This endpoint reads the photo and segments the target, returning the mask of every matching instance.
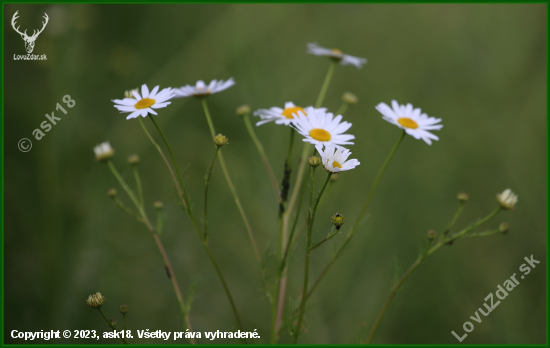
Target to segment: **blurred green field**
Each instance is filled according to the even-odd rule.
[[[234,109],[245,102],[255,109],[283,105],[287,100],[303,106],[315,103],[329,63],[325,58],[306,54],[306,43],[312,42],[369,59],[365,67],[338,66],[323,105],[335,112],[340,106],[342,93],[352,91],[360,101],[344,115],[357,139],[350,149],[362,165],[339,176],[316,217],[315,240],[330,230],[330,216],[339,211],[353,222],[380,167],[401,132],[383,120],[374,107],[381,102],[409,103],[444,121],[439,140],[430,146],[407,136],[382,179],[369,208],[368,215],[343,257],[337,262],[310,301],[302,343],[358,343],[363,332],[370,328],[388,293],[396,269],[405,270],[414,260],[428,229],[443,230],[457,209],[456,192],[468,192],[471,196],[457,225],[462,228],[496,208],[495,194],[509,187],[520,196],[515,211],[502,213],[486,227],[509,222],[510,234],[460,240],[440,251],[410,277],[390,307],[372,343],[459,343],[450,332],[463,333],[462,325],[484,302],[485,297],[514,273],[530,254],[541,262],[502,303],[471,332],[463,343],[501,344],[546,343],[547,88],[546,4],[399,4],[81,5],[4,5],[4,343],[24,343],[11,338],[10,331],[73,330],[108,331],[105,321],[84,303],[89,294],[99,291],[108,298],[103,308],[108,317],[120,318],[118,305],[129,304],[128,329],[176,331],[181,329],[176,299],[159,254],[148,231],[107,198],[105,190],[115,186],[128,204],[109,169],[95,161],[92,148],[108,139],[116,151],[114,162],[130,183],[133,174],[125,159],[135,152],[141,157],[140,169],[150,216],[154,215],[152,201],[163,200],[169,218],[162,238],[184,292],[194,280],[199,284],[190,317],[196,331],[236,330],[233,316],[218,279],[190,223],[178,205],[174,188],[164,164],[136,120],[126,121],[110,102],[142,84],[178,87],[198,81],[235,77],[236,86],[207,99],[217,130],[230,138],[223,153],[261,249],[277,248],[277,207],[266,171],[241,120]],[[254,253],[219,166],[214,167],[209,210],[212,250],[221,264],[246,329],[260,332],[262,344],[269,341],[270,305],[262,290]],[[202,204],[204,175],[213,155],[210,133],[199,102],[194,98],[176,99],[155,118],[170,140],[179,163],[186,170],[189,192],[199,212]],[[280,181],[287,148],[288,129],[269,123],[256,129]],[[32,53],[48,55],[46,61],[18,61],[12,56],[25,53],[24,42],[9,23],[18,9],[21,28],[38,28],[44,11],[51,18]],[[77,102],[68,112],[39,142],[31,134],[67,93]],[[303,271],[303,240],[289,270],[288,296],[296,302],[301,290]],[[314,280],[343,240],[341,234],[312,254],[311,276]],[[115,343],[111,340],[64,339],[31,343]],[[32,139],[32,151],[23,154],[16,146],[20,138]],[[302,146],[294,147],[293,165],[296,169]],[[165,343],[161,339],[134,340],[129,343]],[[232,343],[236,341],[201,339],[200,343]],[[286,333],[279,342],[290,342]]]

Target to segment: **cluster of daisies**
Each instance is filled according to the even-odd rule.
[[[284,108],[276,107],[254,111],[254,115],[261,118],[257,126],[270,122],[292,127],[304,137],[303,141],[314,144],[321,157],[324,168],[328,171],[335,173],[352,169],[361,164],[357,159],[347,159],[352,153],[342,145],[352,145],[353,135],[345,133],[353,124],[343,121],[341,115],[335,116],[324,108],[304,107],[297,106],[291,102],[286,102]],[[141,95],[139,90],[133,90],[125,93],[125,98],[113,100],[115,108],[124,113],[129,113],[127,120],[140,116],[145,117],[150,114],[157,115],[156,109],[163,108],[169,105],[172,98],[191,97],[203,98],[226,89],[234,85],[235,81],[231,78],[226,81],[213,80],[208,85],[202,81],[198,81],[194,86],[188,85],[178,88],[165,88],[159,91],[159,85],[150,90],[144,83],[141,89]],[[428,145],[439,138],[428,131],[441,129],[443,125],[439,124],[441,119],[430,117],[410,104],[402,105],[393,100],[391,107],[384,103],[377,104],[376,109],[383,115],[383,119],[397,126],[416,139],[423,139]],[[319,56],[324,56],[343,65],[353,65],[359,68],[368,61],[365,59],[348,55],[337,49],[329,49],[322,47],[315,43],[309,43],[307,52]]]

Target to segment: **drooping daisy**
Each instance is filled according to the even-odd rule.
[[[427,131],[430,130],[439,130],[444,126],[438,123],[442,120],[434,117],[430,117],[426,114],[421,112],[421,108],[413,108],[412,104],[400,105],[394,100],[392,100],[392,109],[387,104],[383,103],[377,104],[376,109],[383,115],[383,119],[405,130],[406,133],[412,136],[416,139],[422,139],[429,145],[431,145],[431,139],[436,140],[440,140],[437,136]]]
[[[213,80],[207,85],[201,80],[198,81],[195,86],[188,85],[178,88],[174,88],[174,94],[176,98],[183,97],[187,97],[191,96],[196,97],[205,97],[212,94],[222,91],[234,85],[235,83],[232,77],[230,79],[224,82],[223,80],[217,81],[218,80]]]
[[[150,93],[146,84],[143,84],[141,90],[141,96],[137,90],[131,90],[133,98],[125,98],[121,100],[117,99],[111,101],[115,103],[114,107],[118,109],[121,113],[130,112],[126,119],[131,119],[140,116],[145,117],[149,114],[158,115],[153,109],[163,108],[170,104],[169,100],[173,97],[173,92],[172,88],[165,88],[158,93],[159,86],[154,87]]]
[[[304,141],[314,144],[326,144],[331,143],[341,145],[353,144],[353,142],[348,141],[356,138],[352,135],[348,134],[341,134],[348,130],[353,125],[348,122],[340,122],[343,116],[339,115],[334,118],[332,113],[326,111],[326,109],[318,109],[311,107],[306,107],[305,112],[299,111],[295,114],[292,125],[299,133],[305,137]]]
[[[319,56],[324,56],[334,60],[339,61],[341,65],[347,65],[352,64],[358,68],[362,68],[362,65],[367,63],[367,59],[344,54],[341,50],[337,49],[330,49],[319,46],[317,43],[307,43],[307,53]]]
[[[497,200],[502,207],[506,210],[513,210],[518,200],[518,196],[511,191],[511,189],[507,189],[502,192],[503,193],[497,194]]]
[[[299,110],[307,116],[306,111],[301,107],[297,106],[291,102],[286,102],[283,109],[279,107],[272,107],[269,109],[259,109],[254,112],[254,116],[259,116],[262,120],[256,123],[257,126],[270,122],[275,121],[276,124],[290,125],[294,119],[294,114],[297,114]]]
[[[94,151],[96,158],[97,161],[102,162],[106,161],[114,156],[114,151],[111,146],[109,142],[108,141],[100,144],[94,147]]]
[[[328,171],[334,173],[338,173],[341,171],[346,171],[354,168],[361,163],[356,159],[352,159],[348,160],[348,158],[351,154],[350,150],[330,143],[325,145],[323,151],[323,145],[319,144],[315,146],[320,155],[321,155],[323,167]]]

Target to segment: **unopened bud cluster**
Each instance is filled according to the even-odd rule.
[[[105,297],[100,294],[102,293],[98,292],[96,294],[90,295],[86,301],[86,302],[90,307],[94,308],[98,308],[102,306],[105,300]]]
[[[128,306],[125,304],[121,305],[120,306],[120,313],[122,314],[126,314],[128,311]]]
[[[130,165],[137,165],[140,161],[140,159],[138,155],[136,154],[132,154],[134,155],[130,155],[127,160]]]
[[[357,96],[350,92],[345,92],[342,97],[343,102],[350,105],[354,105],[357,104],[358,100]]]
[[[460,202],[464,202],[468,201],[469,197],[469,195],[467,193],[461,192],[457,194],[457,198]]]

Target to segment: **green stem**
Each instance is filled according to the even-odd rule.
[[[199,227],[190,204],[182,182],[175,177],[170,165],[161,149],[147,131],[143,124],[142,125],[144,130],[165,161],[172,175],[183,205],[192,222],[197,234],[201,240],[204,247],[212,262],[221,282],[229,301],[235,317],[237,321],[239,328],[243,330],[237,311],[227,285],[219,267],[213,256]],[[159,132],[162,136],[168,149],[169,149],[171,154],[173,154],[167,139],[160,128],[153,119],[153,121]],[[177,164],[174,157],[172,156],[173,163],[177,169]],[[181,178],[178,171],[178,177]],[[221,152],[219,155],[221,160]],[[185,308],[184,303],[183,306]]]
[[[309,272],[309,268],[311,239],[313,226],[315,217],[320,199],[330,179],[331,173],[329,172],[324,184],[318,196],[310,207],[310,212],[308,220],[308,227],[306,235],[306,252],[305,261],[304,280],[302,292],[302,297],[300,306],[300,310],[297,323],[293,335],[293,343],[296,344],[301,330],[301,326],[303,319],[307,297],[308,284]],[[313,197],[314,185],[314,175],[315,171],[313,171],[312,178],[311,197]]]
[[[169,151],[172,161],[175,170],[177,175],[178,181],[181,186],[183,186],[182,179],[176,160],[170,145],[165,135],[162,130],[154,119],[153,115],[148,117],[152,121],[155,126],[163,139],[164,142]]]
[[[322,245],[322,244],[331,239],[338,234],[338,229],[336,232],[332,232],[325,238],[319,242],[312,246],[311,246],[309,250],[311,251]]]
[[[390,153],[383,164],[376,177],[371,187],[368,195],[362,209],[359,214],[354,224],[348,233],[344,241],[340,247],[317,279],[308,293],[308,297],[311,295],[323,277],[345,249],[349,243],[359,224],[362,220],[376,188],[378,184],[380,179],[388,165],[390,161],[396,152],[400,145],[406,133],[403,131]]]
[[[262,261],[258,247],[251,227],[243,208],[237,193],[231,179],[224,160],[223,153],[220,153],[218,157],[227,182],[234,199],[242,218],[247,230],[248,234],[253,246],[257,260],[261,270],[262,268]],[[208,108],[205,98],[202,98],[202,103],[205,114],[212,136],[215,137],[215,131],[214,127]]]
[[[316,108],[320,108],[322,105],[331,80],[337,63],[336,61],[331,61],[329,68],[320,92],[317,101],[315,105]]]
[[[143,222],[147,227],[151,233],[162,256],[167,270],[173,285],[176,296],[180,306],[180,310],[188,329],[193,331],[191,325],[188,313],[187,313],[184,299],[171,263],[161,241],[159,236],[154,229],[151,224],[142,205],[139,202],[132,191],[115,167],[113,163],[110,160],[106,162],[116,178],[127,193],[140,213]],[[193,345],[196,343],[194,338],[189,339]]]
[[[441,234],[440,239],[442,239],[449,233],[451,229],[454,225],[460,216],[464,206],[465,201],[460,201],[459,204],[459,206],[453,218],[449,224],[445,229],[443,233]]]
[[[452,236],[440,241],[430,249],[428,251],[425,255],[418,258],[402,276],[392,288],[378,315],[368,336],[365,343],[369,344],[372,340],[383,317],[395,295],[396,295],[401,286],[417,267],[442,246],[463,236],[470,231],[486,222],[498,214],[502,208],[500,206],[484,218],[480,220]]]
[[[204,209],[205,221],[207,218],[207,205],[208,193],[209,183],[214,164],[218,154],[220,147],[216,145],[216,148],[214,156],[209,169],[206,175],[205,180],[205,192],[204,205]]]
[[[127,314],[123,313],[123,329],[126,330],[126,315]]]
[[[136,214],[122,203],[117,197],[114,197],[112,198],[119,207],[128,214],[133,217],[137,220],[141,222],[143,222],[142,218]]]
[[[273,171],[265,153],[263,146],[258,138],[250,121],[248,113],[243,116],[244,123],[263,161],[267,171],[270,178],[271,183],[274,189],[278,201],[280,201],[280,196],[276,179]]]
[[[336,115],[342,115],[346,112],[349,107],[349,104],[348,104],[344,102],[335,114]]]
[[[116,331],[117,330],[116,328],[111,322],[105,315],[99,306],[98,308],[97,308],[103,317],[111,328]],[[123,343],[124,344],[128,344],[125,338],[124,337],[120,337],[120,339]]]
[[[143,197],[142,186],[140,177],[137,165],[132,165],[134,172],[135,179],[138,192],[139,200],[141,206],[143,207]]]

